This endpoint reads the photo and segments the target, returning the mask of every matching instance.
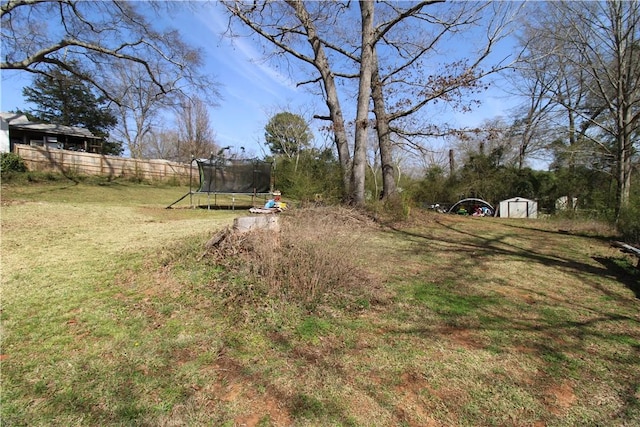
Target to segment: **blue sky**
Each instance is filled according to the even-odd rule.
[[[227,22],[220,5],[208,3],[208,7],[200,7],[197,14],[184,12],[171,17],[171,23],[181,31],[187,41],[202,48],[205,55],[206,69],[220,84],[219,90],[222,96],[218,106],[210,109],[210,120],[219,146],[245,147],[247,155],[262,156],[262,144],[264,128],[270,117],[286,108],[295,113],[312,112],[326,115],[326,108],[319,97],[310,95],[304,88],[298,88],[288,75],[280,72],[274,67],[263,61],[262,50],[256,42],[246,38],[237,38],[232,41],[220,36]],[[510,106],[503,94],[493,89],[483,97],[483,105],[472,113],[451,115],[448,119],[452,124],[462,126],[477,126],[485,119],[505,114]],[[27,73],[2,71],[1,109],[6,111],[18,108],[27,109],[34,107],[25,103],[22,96],[22,88],[32,82],[32,76]]]
[[[193,44],[202,46],[206,56],[206,67],[220,84],[221,99],[218,106],[210,110],[210,118],[220,146],[244,147],[252,154],[261,155],[259,144],[264,138],[264,128],[271,116],[287,106],[295,110],[298,106],[315,102],[303,89],[297,88],[294,81],[263,61],[259,46],[250,39],[238,38],[231,40],[220,36],[226,26],[226,20],[219,6],[202,8],[202,13],[195,16],[188,14],[178,16],[176,22],[178,27],[189,28],[189,32],[185,32],[184,37]]]

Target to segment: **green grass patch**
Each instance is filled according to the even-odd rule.
[[[487,305],[493,303],[492,299],[485,296],[459,294],[451,290],[451,285],[439,285],[435,284],[415,283],[412,288],[413,297],[415,301],[423,304],[435,312],[445,316],[464,316],[469,315],[481,309]]]
[[[302,322],[296,329],[297,334],[304,340],[317,342],[317,338],[327,333],[331,329],[331,325],[328,321],[315,317],[306,317]]]

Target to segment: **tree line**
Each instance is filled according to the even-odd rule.
[[[379,203],[391,210],[407,210],[412,207],[431,208],[443,212],[460,200],[467,198],[479,198],[496,207],[501,201],[514,197],[523,197],[537,201],[540,216],[558,216],[569,219],[586,219],[616,223],[627,241],[640,243],[640,176],[634,174],[629,206],[617,214],[616,209],[616,186],[615,177],[608,168],[596,168],[587,163],[568,168],[562,159],[553,160],[548,170],[537,170],[520,164],[520,136],[513,133],[513,129],[499,120],[487,123],[484,131],[455,138],[446,160],[439,162],[432,158],[425,164],[413,164],[406,159],[396,162],[394,170],[398,185],[400,204],[391,204],[382,197],[382,173],[376,145],[372,140],[367,153],[365,200],[366,205],[375,205]],[[274,115],[265,128],[265,140],[269,142],[271,154],[268,158],[275,163],[275,183],[285,196],[299,201],[303,205],[339,203],[343,196],[340,163],[330,147],[318,148],[309,140],[310,126],[301,115],[287,112]]]

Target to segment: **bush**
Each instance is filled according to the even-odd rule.
[[[617,226],[618,230],[621,234],[625,242],[636,245],[640,245],[640,221],[638,220],[640,217],[640,206],[631,204],[628,208],[621,210]]]
[[[276,186],[287,197],[298,199],[304,206],[320,197],[327,203],[331,203],[342,198],[341,168],[338,162],[333,157],[330,151],[319,151],[314,148],[302,151],[299,159],[282,157],[277,158],[274,174]]]
[[[26,172],[27,168],[22,158],[18,155],[14,153],[0,153],[0,170],[3,175],[13,172]]]
[[[391,223],[404,221],[408,219],[410,214],[412,201],[409,196],[404,193],[394,197],[382,200],[376,200],[367,204],[367,209],[374,219],[382,223]]]

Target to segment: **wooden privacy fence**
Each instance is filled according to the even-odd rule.
[[[191,165],[163,160],[145,160],[128,158],[50,148],[32,146],[15,143],[13,151],[24,160],[29,170],[36,171],[53,171],[65,173],[74,173],[82,175],[95,175],[113,178],[120,177],[133,177],[148,180],[157,180],[176,179],[189,182]],[[193,174],[197,177],[197,168],[193,168]]]

